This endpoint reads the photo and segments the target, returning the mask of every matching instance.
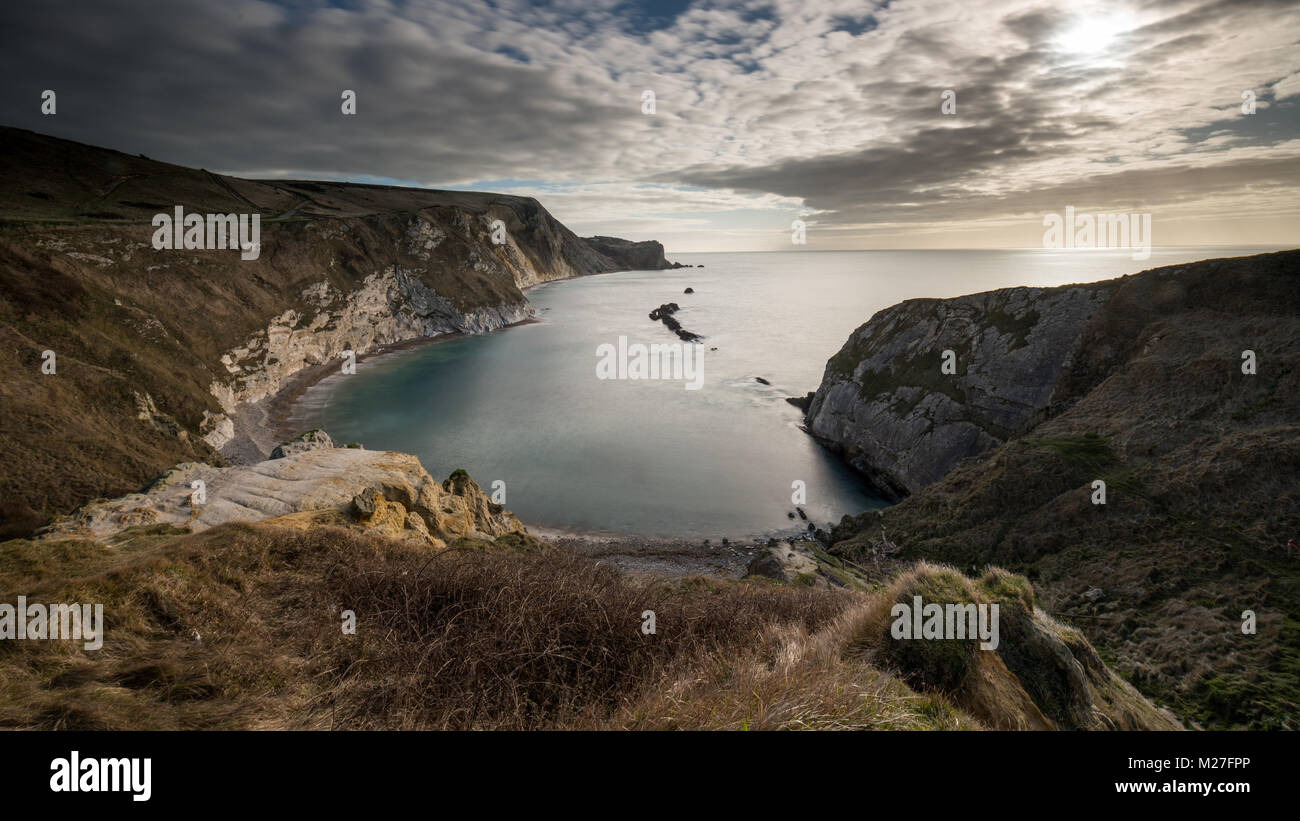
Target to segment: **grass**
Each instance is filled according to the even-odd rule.
[[[1092,431],[1079,434],[1061,434],[1020,439],[1017,444],[1054,453],[1084,481],[1099,479],[1105,481],[1108,491],[1113,488],[1141,497],[1146,497],[1146,489],[1139,475],[1125,464],[1113,451],[1107,438]]]
[[[172,728],[540,728],[642,726],[668,721],[648,707],[669,681],[693,680],[701,666],[766,653],[765,637],[776,629],[816,633],[854,603],[851,593],[712,580],[637,583],[578,555],[551,549],[524,551],[498,545],[464,544],[440,552],[341,529],[286,530],[264,525],[228,525],[191,536],[140,527],[111,549],[78,540],[41,545],[20,539],[0,544],[0,601],[24,593],[33,600],[102,602],[107,624],[105,648],[92,654],[66,643],[0,642],[0,726],[43,729]],[[872,673],[869,680],[838,682],[844,693],[880,693],[880,703],[868,710],[854,697],[840,718],[898,726],[939,726],[913,714],[914,695]],[[355,611],[359,632],[344,636],[339,627],[342,609]],[[641,613],[656,612],[657,634],[641,633]],[[771,727],[771,713],[748,715],[752,727]]]
[[[571,552],[534,544],[463,540],[442,551],[341,527],[290,529],[265,524],[221,526],[193,536],[162,527],[135,527],[110,548],[84,541],[0,543],[0,601],[12,601],[20,591],[32,601],[103,603],[106,625],[104,649],[88,653],[76,642],[0,642],[0,727],[30,729],[976,729],[989,723],[970,712],[969,677],[921,687],[907,660],[889,662],[878,640],[863,653],[862,636],[875,634],[881,606],[895,599],[901,587],[876,594],[842,589],[697,577],[675,581],[635,580]],[[901,583],[937,594],[944,590],[1025,597],[1028,584],[997,572],[972,581],[949,569],[918,568]],[[989,670],[980,686],[986,712],[994,726],[1026,726],[1022,713],[1037,711],[1014,678],[1004,668]],[[340,629],[344,610],[354,612],[358,631],[351,636]],[[655,612],[655,633],[641,632],[645,610]]]

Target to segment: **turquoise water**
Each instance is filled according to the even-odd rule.
[[[803,524],[788,519],[795,480],[807,487],[804,508],[819,526],[882,504],[850,471],[800,430],[801,412],[783,400],[817,388],[827,359],[875,312],[910,297],[944,297],[1016,285],[1048,286],[1107,278],[1172,263],[1256,252],[1251,249],[1156,249],[1149,260],[1133,261],[1129,252],[969,251],[806,252],[674,255],[675,260],[706,267],[655,272],[623,272],[548,284],[528,292],[542,321],[483,336],[457,338],[362,361],[353,375],[331,377],[309,390],[295,410],[295,426],[323,428],[337,441],[415,453],[435,477],[463,467],[490,493],[494,480],[504,482],[506,505],[527,524],[576,532],[695,538],[746,537],[789,531]],[[662,303],[676,301],[682,326],[706,338],[701,389],[686,390],[685,381],[598,379],[598,348],[625,335],[630,343],[676,343],[676,336],[646,314]]]

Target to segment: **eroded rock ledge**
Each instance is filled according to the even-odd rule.
[[[252,465],[221,468],[199,463],[182,463],[170,469],[142,491],[115,499],[90,502],[69,516],[58,518],[38,536],[43,540],[85,538],[105,542],[129,527],[164,524],[197,532],[229,522],[257,522],[274,520],[282,524],[306,527],[322,524],[355,525],[439,547],[462,537],[490,541],[512,533],[528,538],[526,529],[514,515],[493,502],[464,471],[456,471],[443,483],[436,481],[413,455],[390,451],[369,451],[356,447],[331,447],[327,437],[303,450]],[[203,501],[196,500],[196,482],[202,482]]]

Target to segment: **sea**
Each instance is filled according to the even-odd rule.
[[[856,473],[802,429],[802,412],[785,400],[817,389],[828,359],[877,311],[912,297],[948,297],[1013,286],[1051,286],[1100,280],[1170,264],[1271,251],[1276,248],[1165,247],[1152,249],[1149,260],[1133,260],[1131,251],[959,250],[805,251],[669,255],[692,268],[611,273],[543,284],[527,291],[539,320],[480,336],[458,336],[361,360],[354,374],[329,376],[305,392],[292,411],[292,423],[303,430],[321,427],[337,442],[414,453],[437,479],[461,468],[531,527],[594,536],[730,540],[786,535],[887,504]],[[648,313],[669,301],[681,306],[675,317],[682,327],[703,337],[696,350],[697,388],[665,367],[667,379],[621,378],[600,362],[621,349],[637,353],[636,345],[676,345],[680,339]],[[627,361],[628,376],[641,374]]]

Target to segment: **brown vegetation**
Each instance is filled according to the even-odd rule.
[[[880,603],[872,594],[832,588],[696,578],[673,582],[632,580],[576,554],[507,535],[494,544],[465,538],[441,550],[340,527],[288,528],[270,524],[224,525],[193,536],[164,527],[135,528],[106,546],[86,541],[31,542],[17,539],[0,545],[0,601],[97,602],[104,604],[106,635],[102,650],[86,652],[78,641],[0,641],[0,727],[45,729],[286,728],[290,729],[647,728],[776,729],[888,728],[947,729],[1032,725],[1014,715],[1036,709],[1015,676],[1003,670],[980,693],[1012,705],[985,709],[959,693],[908,685],[909,673],[894,673],[879,642],[862,640]],[[1142,701],[1135,726],[1162,726],[1153,708]],[[355,636],[341,630],[346,609],[357,616]],[[655,633],[641,631],[645,610],[655,612]]]

